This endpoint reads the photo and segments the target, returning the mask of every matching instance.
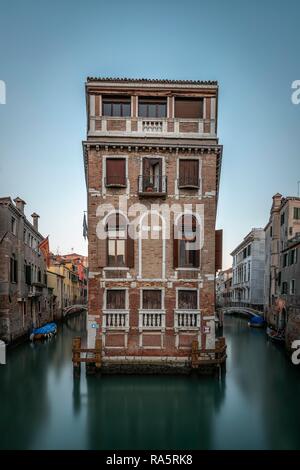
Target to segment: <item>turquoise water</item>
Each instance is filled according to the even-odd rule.
[[[221,381],[212,377],[120,376],[86,377],[83,368],[80,380],[73,378],[71,358],[71,344],[73,335],[84,334],[85,319],[83,315],[72,319],[61,327],[57,336],[47,343],[31,345],[26,343],[9,351],[6,366],[0,366],[0,449],[7,449],[295,449],[300,448],[300,366],[293,366],[283,351],[278,346],[266,341],[264,331],[248,328],[246,320],[238,317],[226,317],[224,329],[228,346],[227,374]]]

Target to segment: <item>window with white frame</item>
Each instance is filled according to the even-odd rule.
[[[147,310],[162,309],[162,291],[159,289],[143,289],[142,292],[142,309]]]
[[[124,289],[107,289],[106,294],[106,309],[109,310],[122,310],[126,309],[126,290]]]
[[[198,291],[194,289],[195,290],[184,289],[182,289],[177,290],[177,306],[179,310],[194,310],[198,308]]]

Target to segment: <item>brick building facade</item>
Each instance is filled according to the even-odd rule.
[[[44,258],[39,249],[39,245],[43,238],[38,229],[38,214],[32,213],[32,223],[27,219],[24,211],[25,203],[21,198],[14,199],[15,205],[10,197],[0,197],[0,339],[9,343],[29,334],[33,326],[37,327],[54,318],[52,291],[47,288],[47,269]]]
[[[278,329],[285,330],[286,334],[286,344],[289,349],[293,339],[298,339],[300,334],[300,220],[300,197],[283,197],[280,193],[276,193],[273,197],[269,220],[265,228],[265,232],[266,246],[265,251],[266,255],[265,260],[265,315],[269,324]]]
[[[86,86],[87,120],[88,124],[87,139],[83,143],[85,174],[87,187],[89,259],[88,339],[89,347],[93,347],[97,335],[102,339],[104,365],[123,362],[151,364],[184,365],[190,359],[192,343],[196,341],[200,350],[214,349],[215,345],[215,273],[221,266],[220,234],[215,228],[222,149],[217,137],[218,82],[114,79],[88,78]]]

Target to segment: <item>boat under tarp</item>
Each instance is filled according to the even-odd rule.
[[[30,338],[32,341],[37,340],[49,338],[55,335],[57,331],[57,327],[56,323],[52,322],[53,323],[48,323],[39,328],[37,328],[33,329],[30,335]]]
[[[262,317],[256,316],[252,316],[248,323],[248,324],[250,327],[263,328],[265,325],[265,321]]]

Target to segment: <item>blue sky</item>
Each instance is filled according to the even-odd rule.
[[[291,103],[291,83],[300,78],[300,2],[296,0],[223,0],[147,1],[57,0],[0,0],[0,79],[7,83],[7,105],[0,105],[0,195],[22,196],[27,202],[26,211],[29,216],[34,210],[40,214],[40,230],[45,235],[50,234],[51,250],[86,252],[87,246],[82,237],[82,214],[86,207],[86,195],[82,159],[81,140],[85,138],[86,125],[84,83],[86,76],[116,76],[157,78],[218,80],[220,88],[219,113],[219,137],[224,149],[218,217],[218,227],[224,229],[224,268],[230,265],[230,252],[253,227],[264,226],[268,219],[272,195],[278,191],[285,195],[296,195],[300,171],[299,155],[300,143],[300,107]]]

